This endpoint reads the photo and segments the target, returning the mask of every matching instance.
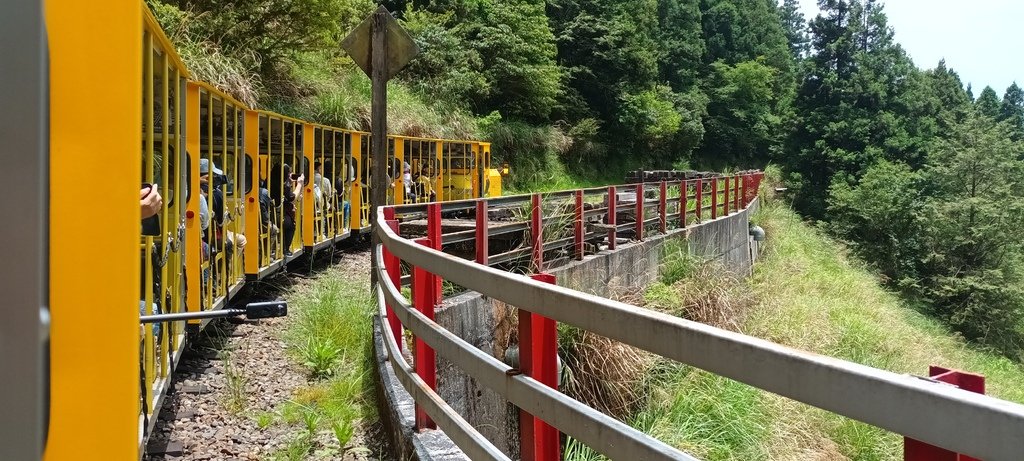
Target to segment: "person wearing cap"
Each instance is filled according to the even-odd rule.
[[[224,249],[227,263],[230,264],[236,246],[240,249],[244,248],[246,241],[244,235],[236,234],[230,231],[225,231],[224,227],[225,217],[230,221],[230,216],[226,216],[222,186],[228,182],[224,174],[225,173],[208,159],[202,158],[199,166],[200,174],[200,181],[201,193],[212,196],[213,218],[216,223],[215,234],[215,242],[225,241]],[[210,175],[211,171],[213,174],[212,185]],[[219,248],[220,244],[214,247]]]

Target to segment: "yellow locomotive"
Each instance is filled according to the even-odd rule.
[[[20,370],[5,381],[0,427],[5,436],[0,459],[130,459],[139,458],[189,333],[209,320],[167,321],[154,328],[140,324],[140,315],[214,311],[226,307],[246,282],[265,278],[294,260],[369,231],[370,134],[322,125],[247,106],[204,82],[194,81],[143,1],[116,0],[99,4],[67,0],[15,0],[0,20],[0,35],[5,54],[2,128],[6,184],[19,188],[4,206],[3,242],[13,260],[4,271],[5,291],[13,301],[9,321],[0,328],[0,344],[5,370]],[[389,136],[389,202],[409,203],[501,195],[501,176],[492,168],[489,142]],[[155,190],[163,199],[154,215],[144,219],[145,201]],[[140,204],[133,202],[138,187]]]

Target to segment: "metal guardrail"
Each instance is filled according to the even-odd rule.
[[[413,334],[471,376],[527,412],[613,459],[695,459],[588,407],[526,375],[508,376],[509,367],[445,330],[407,302],[387,274],[381,249],[410,266],[529,312],[578,327],[640,349],[937,446],[986,460],[1017,460],[1024,457],[1024,406],[912,376],[902,375],[782,346],[771,342],[541,282],[447,254],[438,249],[400,237],[390,226],[383,226],[377,230],[383,246],[375,249],[384,286],[377,288],[382,316],[387,315],[386,305]],[[436,401],[437,396],[424,381],[405,376],[402,383],[448,435],[473,459],[503,459],[448,406]],[[412,373],[398,351],[394,333],[386,331],[392,364],[406,374]],[[380,210],[379,222],[385,222],[385,209]]]

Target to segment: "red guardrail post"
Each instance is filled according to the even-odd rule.
[[[722,179],[724,179],[723,212],[723,216],[728,216],[730,212],[730,192],[731,178],[727,176]]]
[[[401,288],[400,280],[401,278],[400,259],[389,251],[387,247],[383,247],[383,255],[385,268],[391,281],[396,288]],[[387,321],[395,339],[397,348],[401,351],[403,349],[402,334],[402,326],[400,321],[395,314],[392,306],[388,305],[386,310],[387,314]],[[391,207],[385,207],[384,212],[385,224],[389,226],[396,234],[399,234],[399,224],[395,217],[395,210]]]
[[[695,194],[695,198],[696,206],[695,204],[696,223],[700,223],[702,218],[703,200],[703,181],[701,177],[696,180]]]
[[[429,319],[434,320],[434,312],[437,296],[435,292],[436,288],[434,281],[435,276],[418,267],[413,267],[413,273],[412,290],[414,307]],[[419,338],[415,338],[413,350],[414,354],[414,371],[431,389],[436,391],[436,360],[435,351]],[[435,429],[436,425],[417,403],[415,409],[416,430]],[[416,239],[419,244],[433,248],[432,242],[428,238]]]
[[[742,181],[741,185],[742,189],[742,195],[743,199],[742,206],[744,209],[750,202],[748,194],[749,192],[748,185],[750,177],[749,173],[742,175]]]
[[[441,207],[440,203],[435,202],[427,205],[427,219],[428,221],[427,234],[431,248],[442,252],[442,230]],[[431,276],[435,285],[434,298],[434,303],[437,304],[441,302],[443,291],[441,278],[432,274]]]
[[[558,389],[557,348],[557,326],[554,320],[520,309],[518,330],[520,353],[520,369],[524,374],[553,389]],[[525,461],[560,461],[560,439],[558,430],[538,418],[525,412],[520,412],[521,458]],[[556,284],[554,275],[541,273],[530,276],[535,280],[547,283]]]
[[[718,189],[719,177],[714,177],[716,178],[712,178],[711,199],[711,219],[713,220],[717,218],[718,214]]]
[[[680,218],[680,228],[686,228],[686,220],[688,200],[688,183],[686,180],[680,182],[679,212]]]
[[[960,454],[924,443],[917,440],[904,437],[904,461],[980,461],[975,458]],[[929,377],[938,381],[955,385],[964,390],[977,393],[984,394],[985,390],[984,376],[977,374],[954,370],[936,366],[929,366]]]
[[[608,250],[615,250],[617,237],[616,227],[617,223],[616,214],[616,204],[617,200],[616,187],[611,185],[608,189],[607,210],[607,216],[606,220],[610,228],[608,231]]]
[[[584,243],[584,190],[577,190],[575,193],[575,207],[574,230],[575,256],[577,260],[582,260],[585,254]]]
[[[531,196],[531,223],[532,257],[531,262],[534,269],[539,273],[543,271],[543,244],[544,246],[543,231],[542,198],[539,193]]]
[[[640,241],[643,240],[644,224],[644,183],[636,184],[635,222],[635,228],[636,240]]]
[[[486,199],[481,199],[476,204],[476,214],[475,259],[478,264],[489,265],[489,227],[488,204]]]
[[[664,235],[667,231],[667,185],[665,181],[661,181],[660,184],[659,215],[660,215],[660,232]]]
[[[740,176],[736,175],[738,176],[734,176],[734,208],[737,212],[741,210],[744,206],[741,206],[741,195]]]

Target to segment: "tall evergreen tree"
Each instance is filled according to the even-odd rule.
[[[930,165],[925,171],[925,178],[934,194],[927,204],[925,214],[927,248],[925,252],[925,291],[933,301],[937,314],[971,339],[979,339],[1005,347],[1019,347],[1019,334],[1015,330],[1024,312],[1021,272],[1011,265],[1019,263],[1022,247],[1021,240],[1007,237],[1019,232],[1019,216],[1024,213],[1024,197],[1021,180],[1024,170],[1021,143],[1010,141],[1011,129],[1006,122],[997,123],[989,117],[972,115],[962,123],[956,125],[948,136],[938,139],[931,154]]]
[[[783,0],[779,10],[780,17],[789,45],[791,52],[796,59],[801,59],[809,52],[810,46],[810,42],[807,31],[807,23],[804,16],[800,11],[800,5],[798,0]]]
[[[1001,104],[998,95],[990,86],[986,86],[982,91],[980,95],[975,102],[975,106],[980,114],[995,119],[999,117]]]
[[[824,217],[826,192],[833,180],[854,181],[869,166],[883,158],[919,166],[924,149],[917,136],[930,130],[908,116],[908,112],[925,113],[928,109],[915,106],[911,93],[921,91],[923,79],[903,50],[893,40],[893,35],[880,4],[872,0],[819,0],[821,14],[811,21],[812,50],[795,104],[799,119],[789,139],[789,152],[783,163],[800,189],[796,202],[798,208],[813,217]]]
[[[1014,82],[1007,89],[1004,95],[1000,108],[998,120],[1006,121],[1014,131],[1014,139],[1021,140],[1024,136],[1024,91]]]

